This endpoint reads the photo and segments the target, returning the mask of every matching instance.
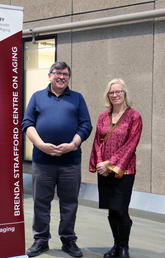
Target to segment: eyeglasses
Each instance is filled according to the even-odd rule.
[[[119,91],[115,91],[109,92],[110,97],[111,96],[115,96],[114,95],[118,96],[123,95],[121,94],[125,91],[121,90],[117,90]]]
[[[59,77],[61,77],[62,76],[67,78],[68,76],[69,78],[69,73],[63,73],[56,71],[58,72],[51,72],[51,74],[56,75]]]

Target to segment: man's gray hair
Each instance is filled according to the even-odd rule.
[[[49,70],[49,73],[52,73],[54,69],[58,69],[56,70],[61,69],[66,69],[67,67],[69,74],[69,78],[71,75],[71,70],[69,66],[69,64],[68,66],[65,62],[59,61],[58,61],[53,64],[52,65]]]

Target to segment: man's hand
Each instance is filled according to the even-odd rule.
[[[45,153],[52,156],[61,156],[63,154],[62,151],[58,148],[59,147],[55,145],[50,143],[42,143],[42,145],[40,145],[39,149]]]
[[[75,146],[72,142],[70,143],[63,143],[57,146],[56,147],[59,153],[62,155],[69,152],[74,151],[75,147]]]
[[[49,155],[54,156],[60,156],[66,153],[73,151],[75,148],[74,144],[72,142],[70,143],[65,143],[58,145],[56,145],[48,143],[44,143],[40,146],[40,150]]]
[[[26,133],[31,142],[39,149],[43,152],[49,155],[54,156],[60,156],[64,154],[75,150],[75,145],[78,147],[81,143],[81,137],[77,134],[76,133],[73,139],[70,143],[64,143],[57,145],[56,145],[49,143],[45,143],[41,138],[35,128],[36,127],[30,126],[29,128],[28,126]]]

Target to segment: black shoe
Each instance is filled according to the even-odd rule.
[[[74,240],[69,240],[71,241],[65,241],[67,242],[63,243],[62,248],[63,251],[74,257],[82,257],[83,255],[80,248],[77,246]]]
[[[119,254],[119,258],[130,258],[129,251],[128,247],[120,247]]]
[[[118,246],[115,244],[108,252],[104,254],[104,258],[113,258],[118,257],[119,253],[119,246]]]
[[[28,249],[26,253],[29,257],[34,257],[40,255],[40,254],[49,250],[49,247],[47,241],[46,243],[35,241],[31,247],[31,248]]]

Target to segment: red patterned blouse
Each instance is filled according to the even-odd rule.
[[[131,108],[124,114],[124,115],[120,121],[119,121],[114,129],[109,136],[105,142],[104,138],[112,126],[110,125],[111,115],[110,110],[104,111],[99,117],[97,123],[97,127],[92,150],[90,160],[89,168],[90,172],[96,172],[96,167],[97,163],[105,161],[105,163],[110,171],[118,174],[122,173],[123,174],[136,174],[136,153],[135,155],[136,148],[139,142],[142,130],[142,120],[141,116],[138,112]]]

